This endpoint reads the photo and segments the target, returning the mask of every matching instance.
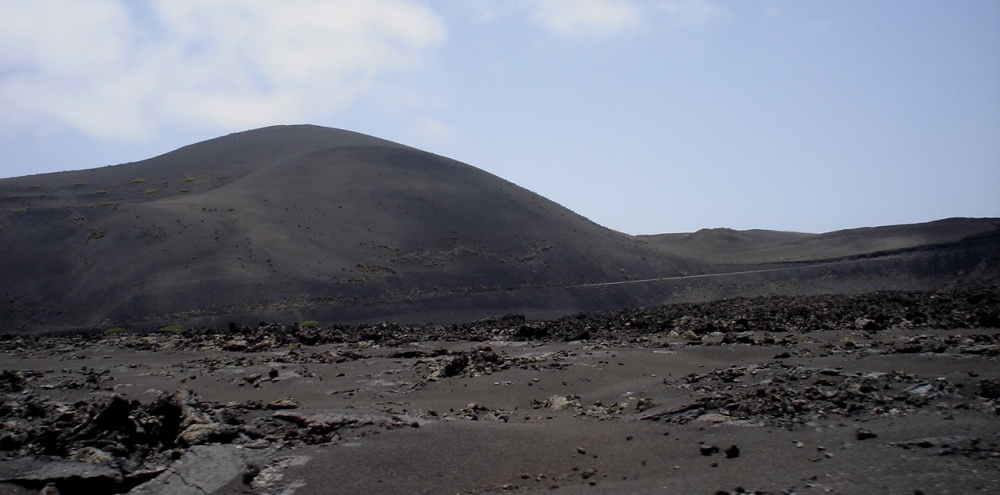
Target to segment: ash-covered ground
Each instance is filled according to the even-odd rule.
[[[56,489],[62,494],[141,493],[299,494],[318,493],[953,493],[994,492],[1000,488],[1000,296],[996,286],[945,291],[741,299],[577,315],[551,321],[529,321],[515,315],[456,325],[281,325],[188,329],[142,334],[112,332],[67,336],[7,335],[0,338],[0,494],[24,494]]]

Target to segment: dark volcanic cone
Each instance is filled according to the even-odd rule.
[[[97,169],[0,180],[0,271],[3,275],[0,328],[94,327],[145,322],[150,326],[192,319],[223,325],[230,319],[428,319],[449,320],[513,311],[568,311],[594,307],[596,302],[563,290],[538,291],[538,287],[555,287],[672,275],[691,267],[637,239],[602,227],[540,196],[473,167],[449,159],[357,133],[312,126],[280,126],[239,133],[193,145],[145,161]],[[597,307],[623,303],[606,300]]]

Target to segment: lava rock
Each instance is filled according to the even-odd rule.
[[[980,396],[987,399],[996,399],[1000,398],[1000,380],[980,380]]]
[[[739,447],[735,445],[732,445],[724,450],[724,454],[726,458],[735,458],[739,457],[740,453]]]
[[[855,432],[855,438],[860,441],[877,438],[878,435],[866,429],[860,428]]]

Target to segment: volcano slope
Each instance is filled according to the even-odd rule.
[[[0,180],[0,270],[3,274],[3,305],[0,327],[11,329],[101,328],[111,325],[155,326],[184,321],[224,325],[230,321],[409,319],[458,320],[510,311],[602,309],[636,301],[643,287],[608,294],[535,289],[660,276],[692,268],[685,262],[632,237],[606,229],[538,195],[466,164],[354,132],[311,126],[280,126],[239,133],[193,145],[145,161],[90,170]]]
[[[0,329],[11,331],[52,331],[125,327],[143,331],[171,325],[216,327],[271,322],[365,323],[390,320],[403,323],[458,322],[511,313],[534,318],[558,317],[577,312],[712,300],[735,296],[860,293],[878,290],[924,290],[1000,280],[1000,223],[995,219],[951,219],[925,224],[874,228],[816,234],[710,229],[694,233],[634,237],[604,228],[536,194],[466,164],[370,136],[336,129],[302,125],[267,127],[202,142],[144,161],[95,169],[0,180]]]

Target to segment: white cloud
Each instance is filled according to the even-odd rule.
[[[459,10],[469,14],[478,21],[486,22],[513,17],[526,16],[532,23],[557,36],[576,38],[608,36],[631,30],[646,29],[674,28],[705,25],[721,12],[708,0],[484,0],[452,0],[459,5]]]
[[[630,2],[623,0],[537,0],[531,3],[533,7],[532,20],[558,35],[570,36],[607,35],[629,28],[643,25],[641,11]]]
[[[411,69],[422,64],[429,50],[444,42],[445,29],[437,14],[415,0],[289,0],[281,2],[262,0],[151,0],[140,4],[123,0],[0,0],[0,107],[5,108],[0,122],[19,125],[49,118],[95,136],[141,138],[165,123],[223,127],[260,125],[304,120],[342,108],[372,87],[383,74]]]

